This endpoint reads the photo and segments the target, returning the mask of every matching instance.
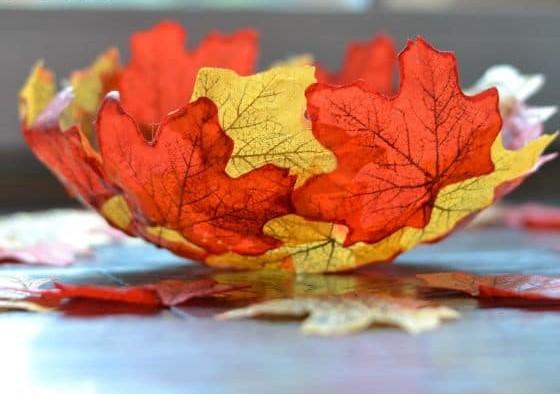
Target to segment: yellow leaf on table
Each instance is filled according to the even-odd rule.
[[[202,97],[209,97],[218,107],[219,118],[222,128],[234,141],[234,150],[225,171],[232,177],[237,177],[266,164],[272,164],[289,169],[298,176],[298,185],[311,175],[332,170],[337,163],[333,153],[326,149],[313,137],[309,121],[305,119],[306,100],[305,89],[315,81],[313,66],[286,66],[273,68],[259,74],[243,77],[230,70],[211,68],[204,68],[199,71],[193,92],[192,101]]]
[[[389,325],[397,327],[414,334],[435,329],[445,320],[456,319],[460,316],[455,310],[442,306],[434,306],[425,302],[408,299],[402,299],[382,296],[349,294],[342,296],[318,297],[286,299],[268,301],[243,308],[235,309],[221,314],[216,317],[221,320],[266,316],[287,316],[300,317],[307,316],[302,325],[302,333],[328,336],[349,334],[367,329],[373,325]]]

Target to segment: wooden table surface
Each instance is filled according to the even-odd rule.
[[[256,291],[241,297],[196,301],[179,308],[157,312],[132,313],[116,306],[104,314],[94,305],[69,305],[64,311],[42,314],[10,312],[0,314],[0,347],[3,355],[0,368],[1,393],[209,393],[410,393],[560,393],[560,307],[530,308],[501,303],[480,303],[473,299],[448,295],[438,298],[438,302],[458,308],[462,315],[462,320],[446,324],[439,330],[414,336],[389,328],[380,328],[347,337],[325,338],[300,335],[297,321],[269,321],[263,320],[217,321],[212,318],[215,313],[259,299],[304,294],[338,293],[357,288],[367,288],[411,295],[420,291],[412,278],[418,273],[452,270],[466,270],[480,274],[512,272],[560,274],[559,233],[529,232],[490,229],[460,232],[442,243],[417,249],[403,256],[394,264],[378,266],[352,274],[291,276],[279,273],[238,273],[210,271],[147,245],[103,248],[97,255],[70,267],[57,269],[7,265],[0,267],[0,275],[42,277],[46,276],[72,282],[121,283],[140,283],[162,278],[208,276],[227,282],[252,282]]]

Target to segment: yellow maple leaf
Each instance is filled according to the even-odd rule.
[[[49,70],[43,67],[43,64],[40,62],[35,65],[19,93],[19,109],[20,117],[26,126],[30,127],[47,106],[54,96],[56,91],[56,84],[54,74]]]
[[[70,79],[70,85],[73,87],[74,99],[61,115],[60,120],[60,125],[63,130],[71,126],[76,124],[80,125],[83,133],[91,140],[94,134],[93,123],[96,113],[104,91],[104,79],[117,72],[120,69],[118,49],[111,48],[99,56],[90,67],[73,73]]]
[[[274,68],[258,74],[243,77],[230,70],[211,68],[203,68],[198,73],[192,96],[193,101],[203,96],[211,99],[218,107],[220,122],[223,129],[234,141],[234,150],[225,171],[232,177],[237,177],[263,165],[271,163],[290,170],[298,176],[298,185],[311,175],[332,170],[337,162],[334,155],[326,149],[313,137],[310,125],[304,116],[306,106],[305,89],[315,81],[313,66],[287,66]]]
[[[248,269],[281,269],[299,272],[321,272],[340,271],[350,269],[356,266],[355,258],[352,250],[342,247],[348,230],[345,226],[322,222],[316,222],[305,219],[297,215],[291,214],[269,221],[264,228],[264,233],[282,241],[284,245],[259,256],[243,256],[232,253],[228,253],[218,256],[209,256],[206,261],[209,265],[221,267],[242,267]]]
[[[410,333],[418,333],[435,329],[445,320],[456,319],[460,316],[455,310],[442,306],[436,306],[415,300],[373,295],[346,294],[348,295],[272,300],[225,312],[216,317],[221,320],[265,316],[288,316],[299,317],[308,316],[304,321],[301,328],[303,333],[328,336],[337,335],[345,335],[364,330],[373,325],[379,324],[396,326]]]

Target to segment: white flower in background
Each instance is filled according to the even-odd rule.
[[[487,70],[479,80],[468,90],[468,94],[474,94],[492,87],[497,87],[500,99],[500,110],[503,120],[503,132],[504,146],[509,149],[520,149],[528,142],[540,136],[544,130],[543,124],[557,112],[557,106],[525,106],[525,101],[541,89],[545,82],[545,77],[541,74],[522,74],[515,67],[508,65],[496,65]]]

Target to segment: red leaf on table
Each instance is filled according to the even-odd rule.
[[[280,241],[263,233],[263,226],[267,221],[291,212],[290,194],[296,179],[287,169],[281,169],[273,165],[265,165],[235,179],[227,175],[225,168],[233,149],[233,142],[222,130],[218,121],[217,108],[213,102],[203,97],[164,118],[157,130],[152,141],[146,141],[133,118],[124,112],[116,97],[109,95],[99,112],[97,132],[106,176],[122,189],[138,221],[147,225],[155,224],[169,228],[182,234],[184,238],[212,253],[224,253],[230,251],[248,254],[258,254],[280,245]]]
[[[141,286],[126,287],[91,285],[76,285],[64,284],[55,282],[55,289],[43,292],[45,299],[50,297],[63,299],[85,298],[89,299],[149,305],[160,305],[161,303],[159,298],[154,290]]]
[[[400,55],[401,83],[399,94],[391,98],[379,95],[361,81],[346,87],[334,87],[322,84],[314,84],[307,90],[308,108],[315,137],[325,146],[334,152],[339,162],[335,171],[313,177],[294,193],[293,199],[298,213],[308,218],[347,225],[350,230],[344,245],[350,245],[360,241],[373,243],[406,226],[421,228],[428,222],[438,192],[445,186],[490,173],[495,169],[491,159],[491,147],[501,127],[496,90],[492,89],[471,97],[465,96],[460,89],[454,54],[436,51],[422,38],[410,42]]]
[[[512,298],[536,301],[560,301],[560,278],[537,275],[508,274],[500,275],[479,276],[463,272],[445,272],[441,273],[421,274],[416,276],[428,286],[434,288],[460,291],[481,298]]]
[[[428,287],[440,289],[452,290],[469,294],[473,296],[478,296],[479,292],[479,284],[484,284],[491,285],[494,281],[494,276],[483,277],[474,275],[466,272],[442,272],[440,273],[419,274],[415,276],[423,281]]]
[[[241,30],[228,36],[216,32],[206,36],[196,49],[190,52],[185,49],[186,33],[180,24],[172,22],[162,22],[149,30],[136,33],[131,37],[131,62],[124,68],[119,86],[124,107],[143,126],[158,122],[165,115],[189,102],[198,70],[202,67],[217,67],[231,69],[242,75],[251,74],[254,69],[258,50],[257,45],[258,37],[254,30]]]
[[[192,281],[172,280],[163,280],[157,283],[153,284],[134,286],[124,286],[74,285],[69,284],[55,283],[55,288],[42,291],[43,298],[76,299],[84,299],[135,304],[157,306],[172,306],[181,304],[193,298],[208,296],[224,292],[235,290],[246,287],[238,285],[227,285],[221,284],[211,279],[201,279]]]
[[[397,53],[391,38],[384,35],[379,35],[368,41],[362,42],[353,42],[347,48],[342,68],[336,73],[331,73],[317,64],[316,67],[316,77],[318,82],[323,83],[337,85],[344,85],[353,83],[360,79],[364,81],[372,91],[385,94],[393,94],[397,62]]]
[[[155,291],[162,304],[166,306],[170,306],[182,304],[190,299],[241,289],[248,287],[247,285],[233,285],[221,284],[211,279],[202,279],[187,283],[179,280],[165,280],[153,285],[147,285],[146,287]]]
[[[502,209],[503,221],[506,226],[517,228],[550,229],[560,229],[560,207],[534,203],[527,203],[529,204],[507,206]]]
[[[479,284],[479,296],[487,298],[518,298],[533,301],[560,301],[560,278],[549,277],[538,275],[505,275],[497,277],[493,285]]]

